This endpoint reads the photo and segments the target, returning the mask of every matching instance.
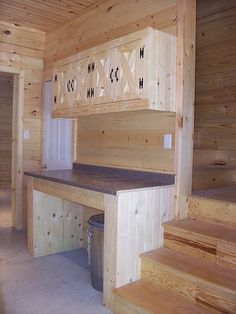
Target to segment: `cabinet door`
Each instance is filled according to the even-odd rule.
[[[150,62],[147,42],[143,39],[139,39],[132,42],[124,44],[116,48],[116,68],[115,77],[117,81],[116,89],[115,94],[115,99],[118,101],[122,101],[143,98],[147,98],[148,86],[148,79],[147,74],[150,66],[149,65]]]
[[[114,91],[115,77],[115,49],[108,49],[108,50],[100,52],[94,55],[95,69],[94,75],[95,79],[95,95],[94,104],[99,104],[113,102],[115,99]]]
[[[74,97],[75,97],[74,101],[74,105],[77,106],[84,106],[88,104],[90,100],[89,99],[87,94],[88,82],[88,62],[89,62],[88,58],[84,58],[74,63],[73,76],[74,81],[75,79],[75,88],[74,93],[75,91]]]
[[[76,99],[76,95],[78,91],[78,86],[75,74],[76,70],[75,63],[71,63],[57,68],[54,72],[53,92],[54,98],[54,110],[61,109],[69,108],[74,106],[75,104]]]

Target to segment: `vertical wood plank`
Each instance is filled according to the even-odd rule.
[[[118,197],[110,195],[105,195],[104,200],[105,211],[104,212],[105,216],[104,217],[104,262],[103,295],[103,302],[105,306],[112,310],[113,310],[114,302],[113,290],[116,286],[117,266],[117,235],[118,215]]]
[[[178,0],[178,19],[177,24],[178,28],[177,37],[177,86],[176,97],[177,95],[176,120],[175,162],[176,176],[176,193],[175,216],[176,219],[181,219],[187,217],[187,197],[191,194],[192,184],[192,168],[194,115],[195,78],[195,65],[196,11],[196,0]]]
[[[33,177],[29,177],[27,181],[27,244],[28,250],[31,255],[33,255]]]

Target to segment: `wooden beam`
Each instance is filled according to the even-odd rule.
[[[175,162],[176,178],[176,192],[175,215],[176,219],[181,219],[187,217],[187,197],[191,194],[192,176],[193,143],[194,113],[195,80],[195,61],[196,15],[196,0],[178,0],[178,16],[177,25],[178,29],[177,42],[177,67],[176,118]]]

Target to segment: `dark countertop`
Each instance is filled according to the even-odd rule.
[[[160,186],[173,185],[175,180],[175,175],[171,174],[147,172],[129,170],[114,168],[93,166],[80,164],[74,164],[72,170],[49,170],[24,172],[26,175],[51,181],[70,185],[78,187],[108,194],[116,195],[118,191]]]

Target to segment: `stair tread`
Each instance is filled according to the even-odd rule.
[[[158,288],[151,287],[151,286],[141,280],[138,281],[119,288],[115,289],[115,293],[121,297],[127,300],[131,303],[148,311],[148,313],[180,314],[184,313],[187,314],[194,314],[192,313],[200,314],[209,313],[209,310],[205,310],[187,301],[182,297],[164,291]]]
[[[236,185],[232,186],[228,186],[215,188],[200,190],[193,191],[192,196],[193,197],[197,197],[195,196],[211,199],[228,202],[236,203]]]
[[[175,269],[175,271],[183,273],[187,275],[193,276],[208,282],[225,288],[236,292],[236,271],[234,270],[224,268],[221,266],[214,264],[208,262],[179,252],[173,251],[167,248],[160,248],[160,249],[141,254],[142,259],[148,259],[161,264],[167,267]]]
[[[164,223],[163,225],[165,229],[165,230],[169,230],[170,228],[174,228],[183,230],[192,233],[197,233],[201,235],[216,239],[221,241],[230,242],[234,244],[236,244],[236,229],[230,226],[221,225],[219,224],[211,223],[208,221],[199,220],[195,219],[185,219],[179,221]]]

